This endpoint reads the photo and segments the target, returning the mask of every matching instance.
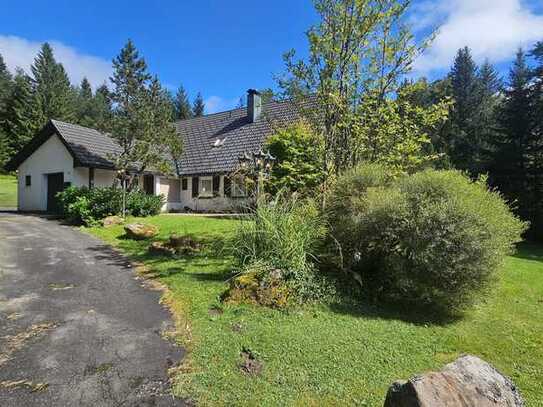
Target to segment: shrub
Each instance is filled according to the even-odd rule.
[[[320,291],[318,279],[315,273],[318,251],[326,234],[326,229],[316,205],[311,201],[301,202],[295,198],[290,198],[280,194],[273,202],[260,204],[254,211],[250,220],[240,222],[232,243],[232,248],[237,270],[243,274],[255,274],[256,278],[265,285],[271,278],[275,280],[279,279],[292,291],[297,299],[301,301],[319,296]],[[277,286],[274,280],[272,286]]]
[[[58,194],[65,218],[71,222],[79,224],[92,225],[98,221],[108,216],[120,214],[122,210],[122,190],[114,187],[97,187],[90,189],[86,187],[78,187],[70,186]],[[146,216],[155,215],[159,213],[163,203],[163,197],[148,195],[138,190],[127,192],[126,197],[126,208],[128,213],[134,216]]]
[[[506,255],[510,254],[527,226],[513,216],[507,205],[498,193],[488,189],[484,180],[473,182],[459,172],[428,170],[396,180],[376,176],[377,167],[361,166],[338,180],[334,190],[338,199],[332,200],[328,214],[333,233],[342,247],[346,267],[359,274],[364,287],[374,295],[397,301],[429,306],[441,311],[460,311],[472,303],[489,285]],[[351,189],[343,190],[349,184]]]
[[[126,206],[127,212],[136,217],[143,217],[157,215],[161,210],[164,203],[164,199],[163,195],[149,195],[139,190],[134,190],[127,194],[126,199]]]

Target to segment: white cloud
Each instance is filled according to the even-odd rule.
[[[209,114],[228,110],[233,109],[238,106],[239,102],[239,98],[229,99],[225,99],[218,96],[210,96],[209,98],[205,99],[204,104],[205,102],[205,111]]]
[[[426,0],[415,6],[411,18],[416,30],[422,31],[434,26],[440,26],[437,36],[429,49],[415,61],[414,68],[416,72],[422,74],[449,67],[457,50],[467,45],[471,48],[475,59],[479,62],[486,58],[495,63],[511,59],[516,49],[520,46],[525,48],[529,47],[537,40],[543,40],[543,14],[537,14],[529,8],[525,1],[518,0]]]
[[[72,83],[79,84],[84,76],[88,79],[94,87],[98,87],[108,79],[112,71],[112,66],[111,62],[101,58],[82,53],[74,48],[57,41],[48,41],[52,47],[57,61],[62,63],[68,74]],[[8,36],[0,35],[0,53],[3,57],[8,68],[13,73],[17,67],[22,68],[25,72],[30,73],[30,67],[42,44],[41,42],[30,41],[26,39],[14,36]]]

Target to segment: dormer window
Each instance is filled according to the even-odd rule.
[[[226,138],[217,138],[213,144],[213,147],[219,147],[224,145]]]

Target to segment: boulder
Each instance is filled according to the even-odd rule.
[[[175,249],[176,252],[180,254],[184,254],[188,255],[195,254],[201,250],[201,244],[197,241],[190,235],[182,235],[172,234],[169,239],[169,246]]]
[[[156,236],[158,233],[158,228],[153,225],[148,225],[138,223],[134,224],[129,224],[124,227],[127,237],[131,239],[138,240],[147,239]]]
[[[499,372],[489,364],[474,356],[466,355],[447,365],[440,372],[431,372],[412,378],[408,381],[395,382],[388,390],[384,407],[431,407],[435,406],[458,407],[518,407],[525,406],[518,390],[511,380]]]
[[[108,216],[102,220],[102,224],[104,227],[108,227],[121,224],[125,221],[124,220],[122,217],[116,216]]]
[[[150,244],[148,249],[149,253],[157,255],[171,255],[175,254],[175,250],[162,242],[155,241]]]

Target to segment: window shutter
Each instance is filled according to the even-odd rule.
[[[226,197],[230,197],[231,195],[231,181],[230,177],[225,175],[224,178],[224,194]]]
[[[197,198],[199,194],[199,178],[197,177],[192,177],[192,198]]]
[[[213,194],[215,195],[219,195],[220,183],[220,176],[218,175],[214,176],[213,177]]]

